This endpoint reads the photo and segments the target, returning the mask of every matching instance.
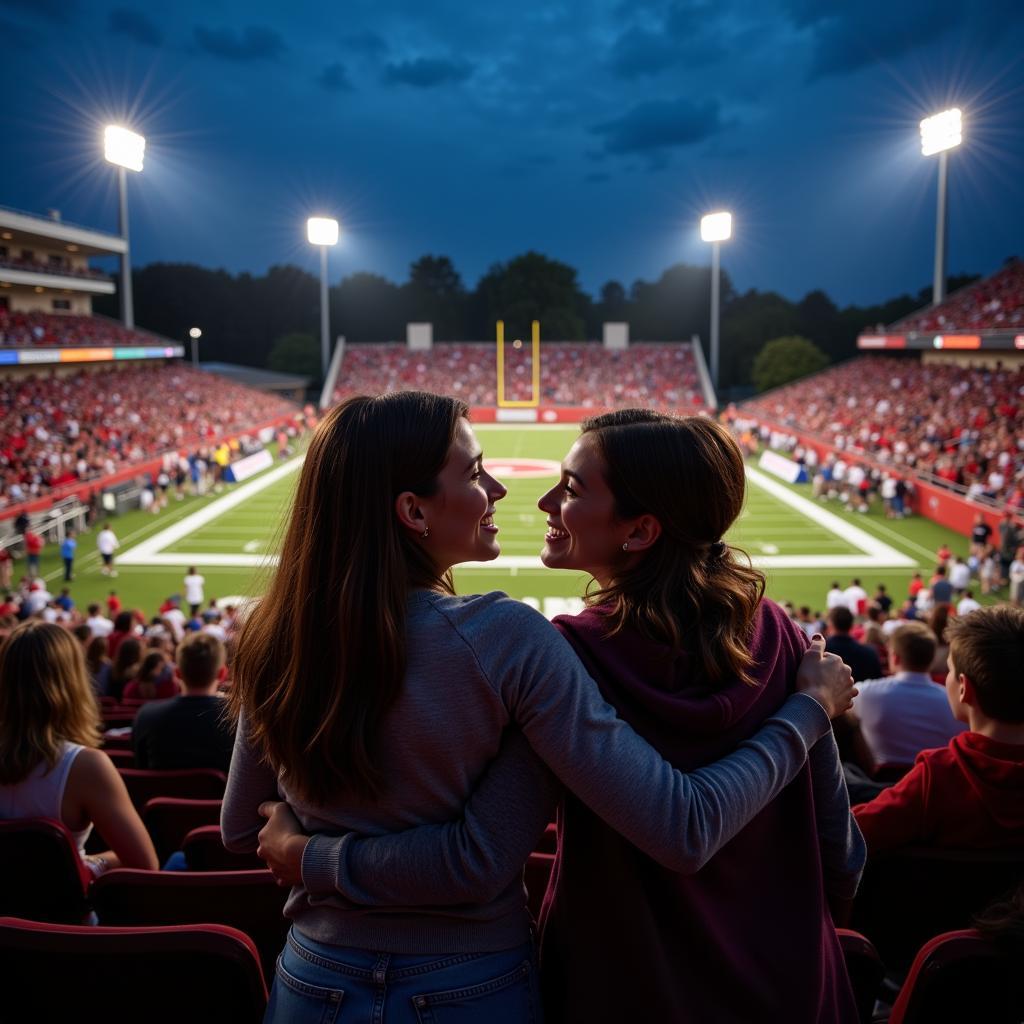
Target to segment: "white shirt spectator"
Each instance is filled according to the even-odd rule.
[[[955,720],[949,707],[944,687],[933,682],[927,673],[899,672],[894,677],[858,682],[859,695],[854,699],[853,712],[860,720],[862,733],[877,763],[911,764],[922,750],[946,746],[951,738],[966,729],[965,725]]]
[[[161,616],[169,625],[174,636],[175,642],[180,642],[184,635],[187,619],[183,612],[178,607],[172,607]]]
[[[186,603],[190,605],[202,605],[204,598],[204,588],[205,578],[200,574],[194,573],[185,576],[184,580],[185,596]]]
[[[955,590],[960,591],[964,590],[970,585],[970,568],[966,562],[958,560],[951,565],[949,576],[950,582]]]
[[[868,595],[864,588],[858,585],[852,584],[843,592],[843,601],[849,609],[853,615],[863,614]]]
[[[108,527],[100,531],[96,538],[97,547],[101,555],[112,555],[119,546],[119,542],[113,531]]]
[[[981,608],[981,604],[975,598],[964,596],[957,605],[957,616],[963,616]]]
[[[87,619],[86,623],[89,627],[93,637],[107,637],[113,630],[114,626],[112,621],[101,615],[97,615]]]
[[[846,604],[846,598],[843,590],[837,587],[829,590],[826,599],[826,607],[828,611],[838,606]]]
[[[43,611],[53,600],[53,596],[38,584],[33,584],[32,588],[26,601],[29,615],[33,615]]]

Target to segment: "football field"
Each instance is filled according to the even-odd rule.
[[[206,596],[220,599],[258,596],[275,564],[281,529],[301,463],[301,455],[221,493],[173,503],[159,516],[131,513],[112,522],[122,542],[116,581],[101,576],[89,535],[83,535],[73,595],[80,606],[116,588],[123,602],[151,614],[167,595],[181,592],[183,575],[193,566],[207,579]],[[878,510],[866,515],[845,511],[836,502],[825,507],[811,499],[808,485],[789,485],[749,465],[747,506],[727,539],[745,550],[768,577],[769,596],[820,609],[833,578],[845,585],[856,576],[871,593],[882,582],[900,599],[914,570],[931,573],[936,548],[945,540],[955,552],[966,553],[967,540],[926,520],[888,521]],[[578,433],[575,427],[478,425],[476,429],[490,470],[506,484],[509,494],[496,508],[503,555],[496,561],[460,567],[455,575],[460,593],[499,589],[532,603],[549,615],[578,607],[587,582],[584,574],[545,570],[538,559],[546,520],[536,506],[537,498],[557,480],[559,462]],[[54,590],[60,575],[44,560],[44,570]]]

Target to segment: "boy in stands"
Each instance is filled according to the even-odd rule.
[[[955,717],[968,725],[968,730],[954,737],[947,746],[921,752],[912,770],[901,781],[871,801],[853,808],[870,853],[902,846],[924,844],[946,848],[985,849],[1024,844],[1024,686],[1019,669],[1024,659],[1024,609],[1001,605],[980,609],[964,617],[951,620],[946,630],[950,643],[946,688],[948,701]]]

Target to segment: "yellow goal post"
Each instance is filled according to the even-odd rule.
[[[540,321],[534,320],[531,324],[532,365],[531,396],[529,400],[513,400],[506,398],[505,369],[505,340],[504,321],[499,320],[496,325],[497,345],[496,365],[497,371],[497,381],[496,394],[498,408],[534,408],[540,405],[540,382],[541,360],[540,355]]]

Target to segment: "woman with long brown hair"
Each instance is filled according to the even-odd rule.
[[[15,629],[0,649],[0,820],[47,817],[63,822],[69,829],[86,864],[96,873],[120,866],[157,870],[158,865],[153,845],[129,797],[123,781],[107,755],[97,749],[101,738],[99,706],[88,677],[81,646],[66,629],[53,624],[29,620]],[[87,857],[85,844],[94,824],[112,849]]]
[[[612,712],[568,646],[539,614],[501,594],[454,596],[449,569],[458,562],[492,560],[499,552],[493,512],[505,489],[486,473],[463,403],[421,392],[352,399],[329,412],[311,440],[275,577],[240,635],[231,700],[239,723],[221,821],[226,845],[252,850],[263,822],[258,808],[282,794],[313,839],[302,838],[301,872],[285,910],[295,923],[278,967],[268,1018],[288,1021],[341,1004],[356,1017],[386,1005],[389,1021],[426,1020],[457,1003],[467,1020],[524,1021],[539,1013],[522,882],[506,873],[505,852],[496,850],[489,890],[457,906],[425,908],[420,894],[387,909],[358,905],[342,893],[346,844],[358,834],[394,831],[457,817],[499,749],[525,747],[505,726],[516,722],[532,747],[570,790],[653,857],[675,870],[695,871],[800,772],[807,748],[829,731],[819,704],[795,694],[755,737],[715,764],[688,775],[675,771]],[[549,819],[556,793],[539,761],[515,755],[513,779],[497,815],[515,817],[520,839],[532,842]],[[850,699],[848,674],[838,670],[823,701],[835,713]],[[819,655],[808,663],[813,674],[830,666]]]

